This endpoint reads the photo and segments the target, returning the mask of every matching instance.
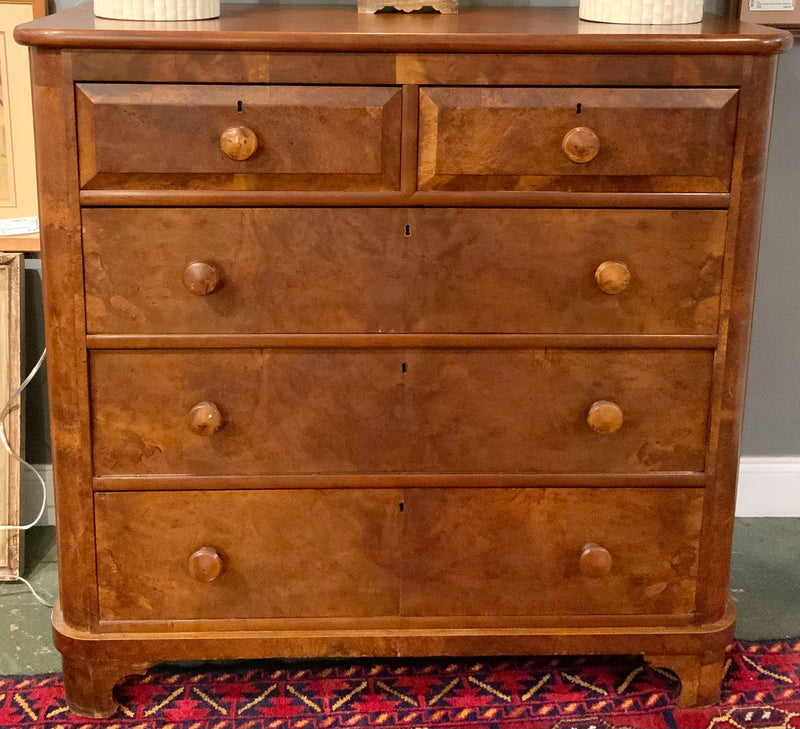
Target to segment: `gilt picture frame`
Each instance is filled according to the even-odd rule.
[[[30,75],[28,49],[16,43],[12,37],[15,26],[46,14],[46,0],[0,0],[0,251],[39,251],[39,238],[35,221],[38,216]]]
[[[10,397],[20,386],[22,355],[22,309],[24,278],[24,261],[23,254],[0,253],[0,412],[4,408]],[[20,517],[20,464],[0,445],[0,525],[18,525]],[[21,532],[14,530],[0,530],[0,580],[16,578],[22,569]],[[18,400],[12,403],[3,422],[8,443],[16,453],[20,453],[22,438],[22,418],[21,405]]]
[[[792,32],[796,38],[800,36],[800,0],[737,0],[738,8],[736,15],[739,19],[744,21],[781,28]]]

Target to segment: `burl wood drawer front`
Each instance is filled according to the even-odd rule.
[[[401,90],[396,87],[358,87],[100,84],[84,83],[76,86],[81,185],[87,187],[162,189],[347,189],[362,190],[399,188]]]
[[[626,489],[432,489],[404,490],[404,542],[402,610],[405,615],[664,614],[691,613],[694,605],[703,498],[702,489]]]
[[[87,329],[93,334],[452,332],[712,334],[716,332],[726,218],[724,211],[453,209],[87,209],[83,211]]]
[[[399,603],[398,569],[400,537],[397,494],[389,490],[335,491],[296,490],[290,493],[279,491],[100,493],[95,495],[98,582],[101,619],[223,619],[257,617],[322,617],[396,614]]]
[[[640,350],[426,349],[386,350],[277,348],[256,350],[168,350],[92,351],[90,361],[95,474],[166,474],[215,475],[304,473],[459,472],[524,472],[563,473],[703,471],[713,352],[706,350]]]
[[[425,190],[541,190],[672,192],[726,192],[729,188],[738,101],[737,89],[563,88],[441,88],[426,88],[420,91],[418,187]]]
[[[301,617],[570,615],[679,614],[693,611],[703,497],[702,489],[569,489],[402,489],[144,492],[97,493],[95,503],[100,618],[104,620],[169,620]]]

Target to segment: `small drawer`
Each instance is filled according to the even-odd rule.
[[[433,87],[420,90],[419,162],[418,181],[421,190],[547,190],[625,192],[725,192],[729,191],[738,101],[737,89],[576,88],[473,88]]]
[[[170,620],[393,615],[399,610],[398,573],[400,538],[397,494],[389,490],[341,491],[294,491],[138,492],[98,493],[95,497],[95,514],[100,618],[104,620]]]
[[[198,209],[84,209],[83,214],[87,329],[90,334],[377,333],[548,333],[715,334],[717,329],[726,215],[724,211],[509,209]]]
[[[704,470],[713,352],[709,350],[439,349],[276,349],[92,351],[90,361],[95,474],[99,475],[230,475],[385,473],[631,473],[665,471],[700,472]]]
[[[599,615],[688,614],[694,609],[703,498],[702,489],[563,489],[420,489],[404,491],[404,543],[402,607],[403,615]]]
[[[84,83],[76,85],[81,186],[91,189],[328,190],[393,190],[399,188],[401,91],[398,87],[358,87],[104,84]]]

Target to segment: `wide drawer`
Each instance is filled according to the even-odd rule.
[[[234,475],[238,474],[498,472],[583,473],[670,471],[704,471],[713,351],[704,350],[408,349],[401,350],[275,348],[243,350],[97,350],[90,353],[94,464],[96,475],[145,474]],[[622,417],[615,432],[597,433],[586,419],[604,431]]]
[[[106,334],[448,332],[710,334],[716,333],[726,217],[724,211],[451,209],[87,209],[83,211],[87,326],[89,333]],[[601,273],[609,268],[612,276],[604,281]]]
[[[725,192],[729,190],[738,101],[737,89],[581,88],[432,88],[420,90],[419,162],[418,181],[422,190],[549,190],[661,192]]]
[[[395,616],[417,617],[455,615],[471,616],[688,614],[693,611],[703,496],[701,489],[460,489],[132,492],[96,493],[95,504],[100,619],[107,620],[150,620]]]
[[[399,188],[401,91],[398,87],[171,85],[81,83],[76,88],[81,185],[86,188],[197,189],[378,190]]]

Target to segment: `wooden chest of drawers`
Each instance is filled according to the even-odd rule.
[[[223,5],[222,19],[175,26],[96,20],[85,5],[19,28],[16,38],[32,46],[62,593],[53,621],[70,704],[79,713],[105,716],[116,708],[110,691],[118,678],[164,660],[272,656],[388,656],[553,653],[639,653],[680,673],[684,705],[715,701],[734,618],[727,577],[763,177],[776,55],[790,44],[786,33],[710,18],[699,26],[650,29],[581,24],[574,9],[469,9],[457,16],[359,16],[351,9]]]

